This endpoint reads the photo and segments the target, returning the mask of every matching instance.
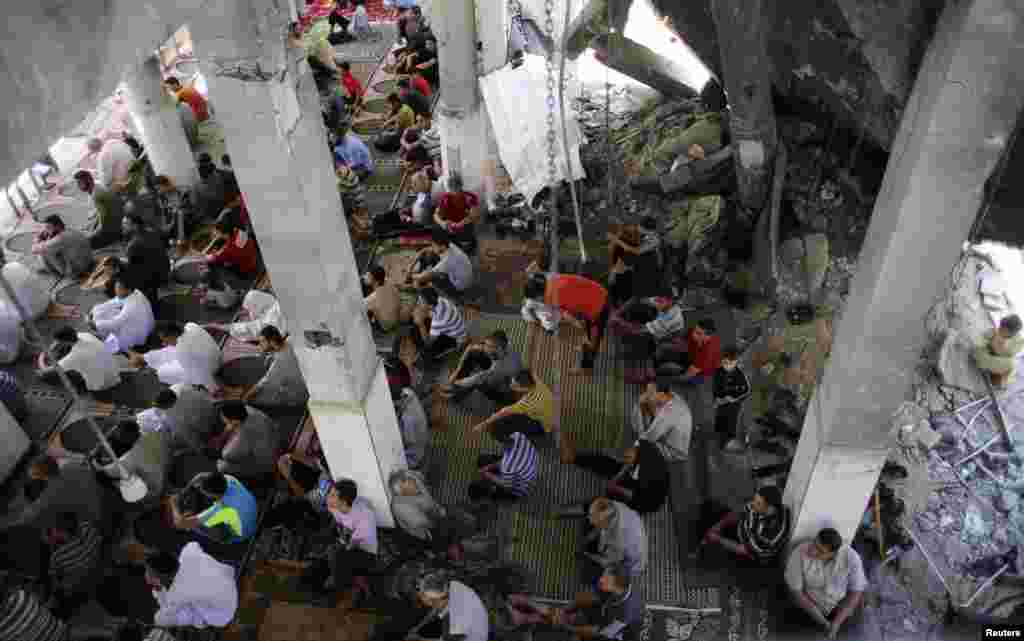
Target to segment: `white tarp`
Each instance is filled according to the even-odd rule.
[[[530,199],[550,183],[548,165],[547,89],[545,59],[538,56],[527,55],[523,65],[517,69],[505,67],[479,79],[480,86],[497,142],[501,162],[512,179],[515,190]],[[581,132],[570,101],[566,103],[567,128],[573,181],[586,177],[580,158]],[[558,97],[556,91],[556,175],[558,179],[567,179],[566,165],[560,117],[557,104]]]

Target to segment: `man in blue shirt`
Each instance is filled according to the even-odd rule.
[[[190,506],[182,506],[178,496],[172,497],[171,506],[175,527],[182,530],[188,530],[225,543],[237,543],[245,541],[252,537],[256,530],[258,519],[258,506],[255,498],[236,478],[219,473],[207,473],[197,476],[190,484],[190,488],[195,488],[205,500],[199,511],[193,511]]]
[[[361,181],[365,181],[374,172],[375,162],[367,145],[355,134],[343,125],[339,129],[339,141],[334,150],[336,164],[347,166],[354,171]]]

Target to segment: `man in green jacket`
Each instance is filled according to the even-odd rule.
[[[975,363],[980,370],[988,373],[993,386],[1000,387],[1005,387],[1014,379],[1016,364],[1016,357],[1024,348],[1024,335],[1021,334],[1022,322],[1018,315],[1013,314],[1002,319],[997,329],[985,333],[974,349],[974,357]]]

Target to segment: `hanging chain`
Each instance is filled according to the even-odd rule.
[[[607,184],[607,203],[610,211],[615,211],[616,197],[613,152],[612,130],[611,125],[611,102],[612,86],[609,66],[605,64],[605,145]],[[612,8],[613,2],[608,2],[606,8],[607,38],[608,60],[612,59],[612,43],[613,21]]]
[[[547,131],[547,147],[549,182],[553,199],[556,194],[557,175],[556,162],[556,148],[557,136],[555,127],[556,115],[556,99],[555,88],[556,84],[555,63],[555,47],[552,47],[546,58],[547,111],[546,115]],[[555,43],[554,18],[555,0],[545,0],[545,30],[550,42]],[[553,212],[555,224],[557,228],[557,215]]]

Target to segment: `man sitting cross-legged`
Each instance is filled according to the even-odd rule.
[[[510,595],[509,601],[513,625],[544,624],[569,627],[575,634],[575,638],[581,640],[599,639],[613,641],[635,641],[640,639],[646,610],[642,596],[625,572],[613,568],[601,576],[597,583],[598,593],[587,592],[579,594],[571,607],[563,609],[553,609],[537,605],[524,595]]]
[[[519,354],[510,348],[508,336],[503,330],[497,330],[481,342],[470,345],[464,352],[458,365],[450,376],[447,383],[440,387],[442,397],[449,399],[461,400],[467,397],[475,391],[479,391],[490,400],[500,404],[508,404],[518,400],[518,396],[511,388],[511,381],[523,368],[523,363]]]
[[[155,321],[151,303],[143,293],[131,284],[127,272],[123,272],[114,277],[114,298],[94,306],[90,313],[90,324],[104,341],[110,353],[125,352],[146,342],[154,327]]]
[[[435,361],[457,349],[464,343],[466,336],[466,326],[461,312],[456,305],[446,298],[439,295],[435,289],[428,287],[419,291],[419,306],[414,310],[413,318],[416,329],[412,337],[425,361]]]
[[[481,479],[471,483],[468,489],[469,498],[473,501],[497,501],[516,500],[527,495],[535,482],[538,474],[538,453],[528,438],[519,432],[508,435],[501,439],[503,453],[499,455],[481,455],[478,459],[477,464]]]
[[[188,323],[184,326],[174,321],[162,321],[157,324],[156,331],[164,347],[144,354],[131,353],[129,359],[134,367],[149,367],[155,370],[161,382],[168,385],[182,384],[203,386],[212,393],[219,389],[214,376],[221,366],[221,352],[217,344],[206,330],[194,323]]]
[[[452,243],[448,234],[442,230],[435,230],[431,235],[430,245],[419,252],[413,265],[414,272],[410,278],[417,287],[431,286],[452,298],[456,298],[473,284],[474,277],[473,266],[468,256],[459,246]]]
[[[219,561],[209,554],[195,541],[184,546],[177,558],[166,553],[151,554],[146,560],[146,582],[152,589],[159,608],[154,617],[154,624],[158,626],[185,627],[225,627],[233,620],[238,606],[238,592],[234,568]]]
[[[531,437],[538,437],[551,432],[554,425],[555,412],[553,395],[549,387],[528,369],[522,369],[512,378],[510,390],[521,397],[518,401],[495,412],[492,416],[472,428],[474,432],[488,431],[497,441],[503,441],[512,433],[521,433]]]

